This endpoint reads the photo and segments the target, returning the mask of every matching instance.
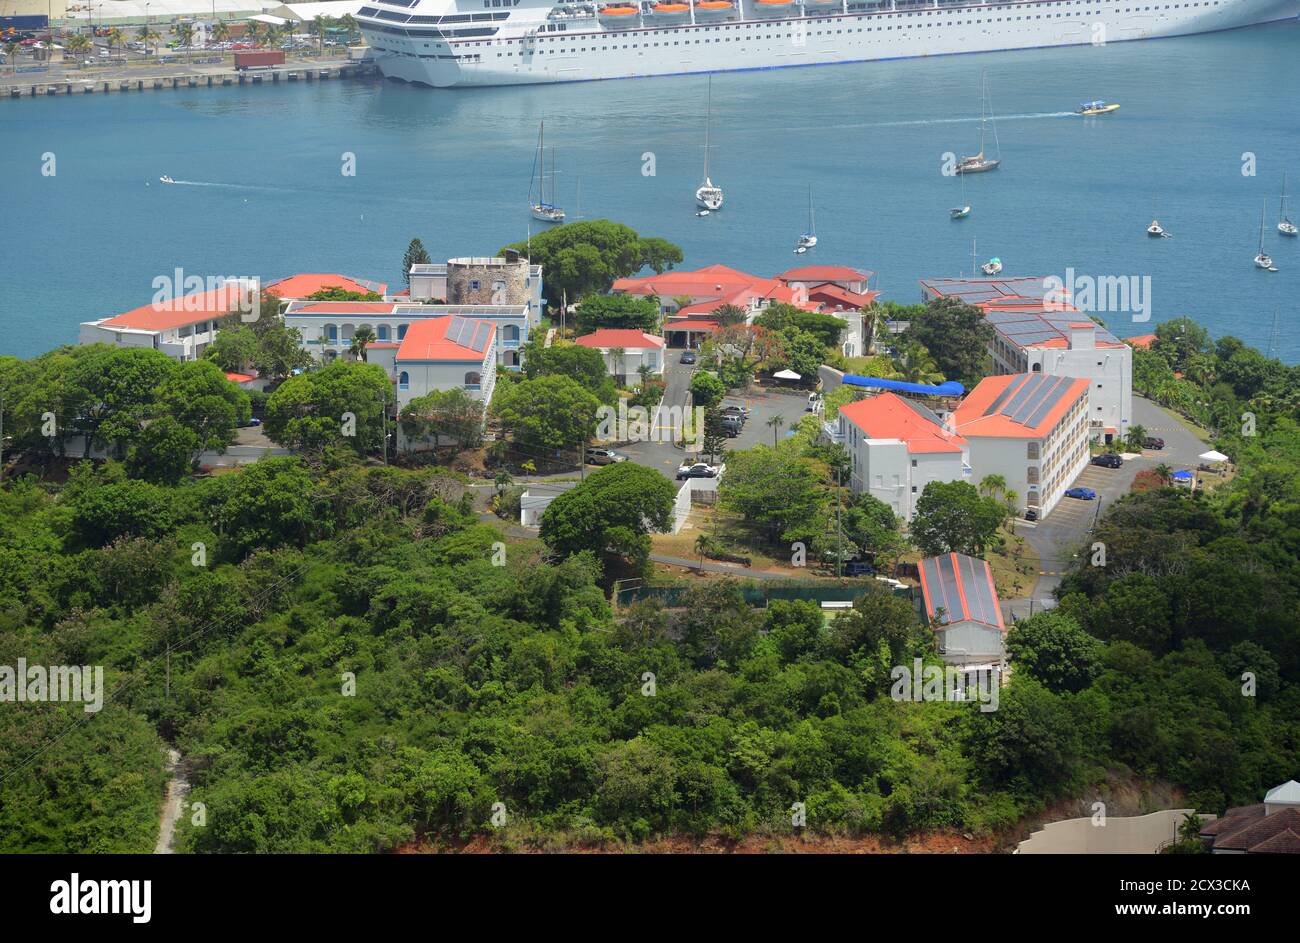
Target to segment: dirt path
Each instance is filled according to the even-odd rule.
[[[187,767],[182,761],[180,753],[174,749],[168,749],[167,770],[170,775],[166,796],[162,810],[159,835],[153,854],[173,854],[175,826],[181,815],[190,786]]]

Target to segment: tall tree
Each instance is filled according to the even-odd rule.
[[[637,572],[645,567],[650,549],[649,531],[669,529],[676,487],[657,471],[631,462],[609,465],[587,477],[580,485],[556,497],[543,513],[539,535],[555,555],[566,556],[594,550],[606,557],[621,557]]]
[[[924,555],[929,556],[951,552],[980,556],[993,540],[1006,514],[1003,504],[994,498],[982,497],[975,487],[964,481],[940,482],[928,482],[917,502],[910,530],[913,540]]]
[[[413,265],[422,264],[430,264],[431,259],[421,240],[417,237],[411,240],[404,254],[402,266],[404,280],[409,288],[410,282],[410,271]]]
[[[969,389],[992,372],[992,361],[988,346],[994,338],[993,329],[986,323],[982,309],[953,298],[937,298],[928,303],[925,310],[912,319],[905,336],[920,343],[929,352],[942,376],[961,382]]]

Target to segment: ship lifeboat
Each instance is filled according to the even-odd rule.
[[[600,8],[598,12],[599,19],[607,26],[613,28],[631,28],[637,26],[638,7],[622,4],[611,4]]]
[[[736,4],[730,0],[701,0],[695,4],[697,17],[704,16],[718,16],[725,15],[735,10]]]
[[[804,7],[810,10],[815,10],[819,12],[825,12],[833,8],[841,8],[841,0],[804,0]]]
[[[794,0],[754,0],[752,8],[755,15],[762,17],[788,16],[797,10]]]
[[[689,4],[678,2],[658,2],[651,5],[649,11],[650,15],[654,17],[657,22],[669,22],[682,19],[688,15],[690,9]]]

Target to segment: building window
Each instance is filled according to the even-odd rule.
[[[1032,365],[1031,372],[1041,372],[1041,364],[1036,363]]]
[[[398,326],[397,338],[399,341],[404,339],[406,333],[409,326],[408,324],[402,324]]]
[[[1027,460],[1038,460],[1040,456],[1040,444],[1035,441],[1027,442]]]
[[[389,339],[389,327],[386,325],[379,325],[377,329],[377,339],[381,342],[387,342]]]
[[[508,341],[518,341],[520,336],[519,327],[515,325],[506,325],[502,331],[503,340]]]
[[[477,279],[472,279],[469,283],[470,290],[475,291],[480,290],[481,286],[481,282]]]
[[[399,375],[398,387],[400,391],[405,391],[409,390],[409,375],[406,371],[402,371]]]
[[[480,385],[481,381],[481,374],[476,371],[470,371],[465,374],[464,383],[467,387],[475,387]]]
[[[326,325],[325,329],[327,341],[330,343],[336,343],[338,339],[338,329],[336,325]]]

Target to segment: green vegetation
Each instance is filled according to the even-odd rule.
[[[590,294],[583,297],[576,310],[575,319],[579,334],[589,333],[601,328],[638,330],[644,332],[656,332],[659,327],[659,310],[656,298],[619,294],[612,295]]]
[[[575,299],[608,290],[616,279],[631,276],[647,267],[657,273],[670,269],[684,258],[680,248],[660,238],[643,238],[629,227],[606,220],[593,220],[565,224],[550,228],[524,241],[513,243],[501,249],[499,255],[511,248],[544,267],[549,298],[558,305],[562,298]]]
[[[894,701],[893,667],[937,660],[933,637],[905,598],[863,586],[854,609],[829,620],[808,601],[750,608],[733,580],[699,581],[672,611],[644,602],[614,614],[605,598],[610,578],[643,566],[647,530],[666,522],[673,484],[628,462],[602,469],[550,505],[540,541],[515,539],[479,521],[463,479],[443,471],[377,467],[346,447],[269,460],[212,477],[192,477],[161,460],[213,432],[242,401],[212,385],[212,365],[163,365],[149,352],[86,347],[25,361],[0,357],[9,457],[17,467],[0,486],[0,664],[103,665],[110,698],[94,716],[74,704],[8,703],[0,714],[0,851],[147,851],[156,839],[164,745],[174,745],[193,765],[191,801],[206,805],[206,825],[182,818],[180,850],[198,852],[371,852],[418,841],[447,846],[478,837],[500,849],[639,841],[661,835],[788,836],[792,803],[805,802],[809,833],[902,835],[930,828],[996,832],[1113,776],[1163,780],[1187,790],[1187,804],[1206,812],[1258,801],[1263,790],[1293,776],[1300,733],[1300,428],[1292,408],[1263,408],[1268,379],[1245,402],[1258,410],[1249,436],[1238,422],[1219,439],[1238,473],[1210,492],[1160,488],[1117,501],[1089,539],[1105,544],[1105,566],[1083,565],[1063,581],[1059,608],[1014,626],[1007,641],[1016,666],[994,712],[971,703]],[[730,455],[721,501],[756,545],[808,540],[887,553],[902,541],[888,508],[832,484],[843,453],[813,443],[817,418],[805,416],[787,439]],[[367,431],[373,366],[347,364],[275,405],[285,427],[347,404]],[[599,402],[576,378],[541,375],[507,383],[522,435],[524,411]],[[96,440],[127,461],[81,462],[41,434],[48,403],[94,427]],[[950,502],[992,519],[996,480]],[[979,533],[950,521],[942,540],[980,547]],[[91,363],[146,379],[142,391],[94,373]],[[507,825],[491,825],[494,803],[503,804]]]

